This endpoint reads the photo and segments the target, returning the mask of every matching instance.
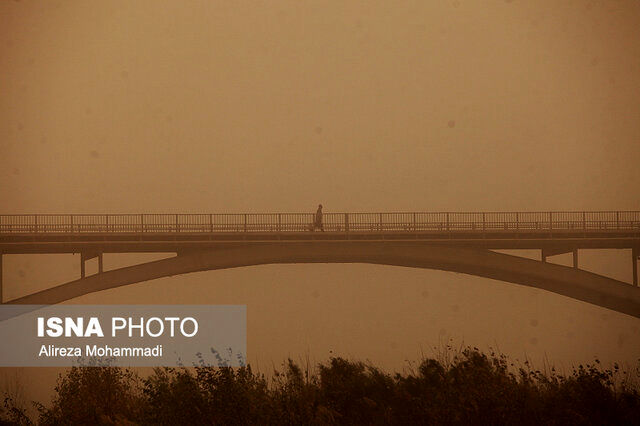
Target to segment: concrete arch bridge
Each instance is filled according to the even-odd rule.
[[[2,254],[81,253],[81,275],[78,279],[12,300],[3,300],[0,281],[0,301],[12,304],[48,304],[57,303],[89,293],[163,277],[193,272],[265,264],[292,263],[366,263],[443,270],[471,274],[539,288],[640,318],[640,288],[638,284],[637,266],[640,253],[640,211],[584,212],[412,212],[390,213],[324,213],[322,231],[314,227],[314,214],[310,213],[63,215],[0,215],[0,279],[2,275]],[[627,283],[579,269],[580,250],[605,249],[627,249],[631,252],[632,283]],[[103,253],[174,252],[174,257],[108,271],[103,270]],[[539,249],[541,254],[540,261],[496,252],[506,249]],[[546,257],[564,253],[573,253],[573,268],[546,262]],[[98,258],[98,273],[90,276],[85,275],[85,261]]]

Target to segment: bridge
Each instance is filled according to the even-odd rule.
[[[405,212],[383,213],[324,213],[323,218],[324,230],[313,229],[314,213],[182,214],[8,215],[0,215],[0,302],[16,304],[52,304],[89,293],[162,277],[200,271],[264,264],[289,263],[368,263],[443,270],[471,274],[539,288],[640,318],[640,291],[637,268],[640,251],[640,211],[599,211],[555,212]],[[81,272],[79,279],[6,302],[2,296],[2,254],[80,253]],[[579,251],[587,249],[631,249],[632,283],[627,283],[579,269]],[[108,271],[103,269],[103,253],[174,252],[174,257]],[[493,251],[507,249],[538,249],[541,254],[539,261]],[[547,257],[570,252],[573,257],[573,268],[547,262]],[[85,272],[85,261],[98,259],[98,273],[88,276]]]

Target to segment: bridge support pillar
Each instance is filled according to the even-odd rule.
[[[640,250],[637,248],[632,248],[632,258],[633,280],[633,284],[634,286],[638,286],[638,259],[640,255]]]
[[[578,257],[577,248],[573,248],[564,246],[566,247],[550,247],[542,248],[541,253],[541,261],[546,264],[547,260],[547,257],[552,256],[568,253],[573,253],[573,264],[574,268],[578,268]]]
[[[81,278],[85,278],[86,274],[85,266],[85,262],[96,257],[98,258],[98,273],[103,273],[103,253],[99,252],[81,252]]]
[[[2,253],[0,253],[0,304],[2,304],[3,300],[3,267],[2,269],[3,264]]]

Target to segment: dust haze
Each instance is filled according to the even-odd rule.
[[[313,212],[320,202],[326,211],[367,211],[640,210],[640,42],[640,4],[636,1],[460,1],[248,2],[102,2],[22,0],[0,2],[0,213],[136,213]],[[640,354],[640,324],[635,318],[544,291],[483,278],[438,271],[354,264],[265,266],[197,273],[160,279],[80,297],[68,303],[101,304],[171,303],[247,304],[249,361],[266,370],[289,356],[323,360],[334,354],[369,360],[392,370],[445,341],[497,348],[515,358],[547,359],[560,367],[599,359],[637,365]],[[79,277],[79,255],[4,256],[5,300]],[[581,267],[629,282],[631,278],[630,252],[622,250],[581,252]],[[106,269],[143,261],[152,256],[106,255]],[[24,369],[25,376],[45,377],[52,385],[56,369]],[[35,389],[32,397],[46,399],[49,390]],[[569,265],[569,257],[558,256],[551,260]]]

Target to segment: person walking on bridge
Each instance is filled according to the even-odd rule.
[[[324,232],[323,221],[323,217],[322,206],[320,203],[316,212],[315,217],[313,228],[314,232],[318,227],[322,232]]]

